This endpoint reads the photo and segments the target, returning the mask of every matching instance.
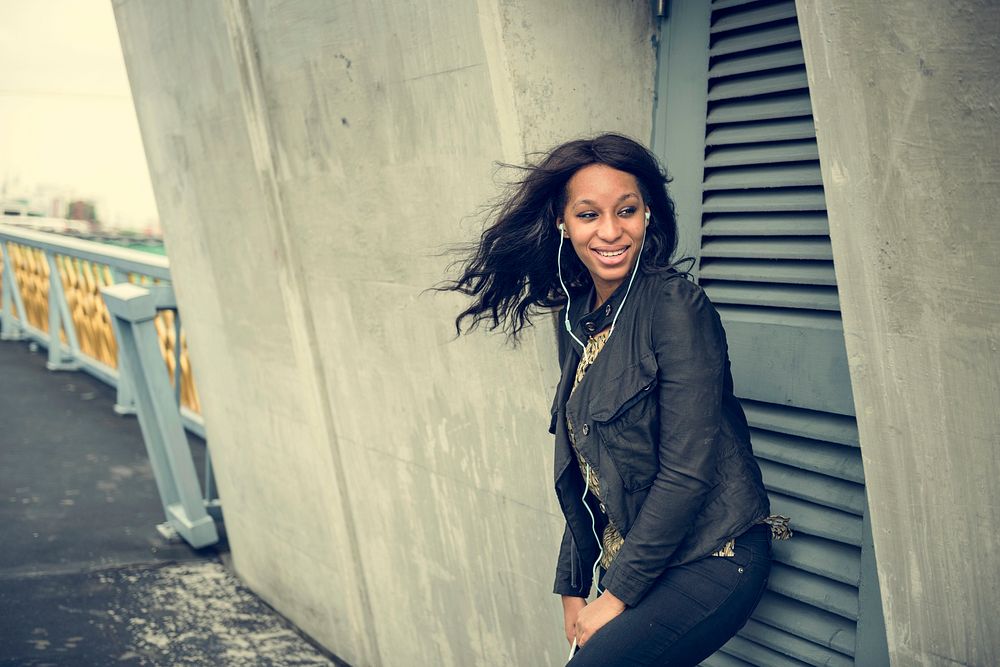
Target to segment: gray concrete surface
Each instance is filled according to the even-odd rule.
[[[505,348],[499,336],[478,335],[453,342],[452,321],[460,299],[422,292],[445,275],[447,245],[476,236],[476,208],[496,194],[492,165],[582,134],[615,129],[649,140],[655,60],[651,3],[556,0],[422,0],[400,3],[231,0],[217,3],[116,0],[116,16],[205,416],[236,569],[256,592],[354,665],[561,665],[565,652],[559,600],[550,593],[561,522],[552,490],[548,409],[556,376],[553,326],[546,317],[517,351]]]
[[[82,372],[48,372],[45,351],[31,352],[27,343],[1,342],[0,349],[0,513],[4,547],[0,552],[0,665],[16,667],[124,665],[273,666],[342,664],[300,635],[298,630],[252,593],[224,565],[228,555],[224,538],[218,546],[195,551],[182,542],[164,540],[155,527],[165,519],[137,420],[112,412],[116,391]],[[192,451],[199,464],[204,457],[205,443],[192,435]]]
[[[997,200],[1000,179],[1000,3],[983,0],[947,2],[902,0],[825,2],[797,0],[810,84],[861,443],[891,661],[893,665],[1000,665],[1000,635],[996,618],[1000,589],[1000,484],[1000,420],[997,408],[1000,403],[1000,229]]]

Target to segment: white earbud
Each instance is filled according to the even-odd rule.
[[[645,216],[645,223],[648,227],[648,225],[650,221],[650,211],[646,209]]]

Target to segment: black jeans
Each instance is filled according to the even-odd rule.
[[[597,631],[568,664],[573,667],[601,666],[668,665],[672,667],[694,666],[716,651],[744,625],[757,605],[765,589],[771,566],[771,535],[769,525],[758,524],[736,539],[735,557],[709,556],[685,565],[668,568],[636,606],[628,609]]]

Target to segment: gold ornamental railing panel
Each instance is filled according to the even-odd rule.
[[[86,244],[90,258],[75,256],[71,248],[63,252],[51,246],[59,241],[58,235],[35,232],[30,236],[52,237],[46,249],[0,238],[13,269],[18,293],[23,304],[23,315],[27,326],[47,335],[49,327],[49,264],[46,253],[50,253],[58,269],[66,305],[79,345],[79,353],[110,369],[118,369],[118,349],[108,312],[99,288],[126,280],[140,285],[169,284],[163,278],[115,266],[116,258],[112,256],[106,264],[92,257],[101,251],[95,243],[66,239],[74,245]],[[188,353],[185,333],[182,327],[178,335],[174,310],[165,310],[158,314],[155,321],[161,351],[171,383],[176,387],[178,356],[176,347],[180,344],[180,404],[199,415],[200,404]],[[5,304],[0,292],[0,308],[20,318],[13,304]],[[121,255],[121,248],[106,246],[110,255]],[[66,333],[62,329],[59,336],[63,344],[68,344]],[[6,269],[5,262],[0,262],[0,279]]]

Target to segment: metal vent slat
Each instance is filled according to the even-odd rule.
[[[751,427],[796,436],[836,443],[855,448],[859,447],[859,438],[856,422],[853,418],[841,415],[744,400],[741,404]]]
[[[752,27],[796,17],[794,2],[790,1],[746,10],[724,15],[713,23],[711,30],[712,34],[738,29]],[[718,8],[713,8],[714,13]]]
[[[703,236],[770,235],[828,235],[828,222],[825,212],[810,212],[796,213],[745,214],[735,213],[706,216],[702,229]]]
[[[712,7],[712,11],[718,11],[760,2],[760,0],[711,0]]]
[[[759,189],[816,186],[822,185],[822,176],[817,162],[804,164],[786,164],[759,165],[706,170],[703,185],[704,191]]]
[[[748,32],[718,35],[713,41],[709,53],[712,58],[729,54],[793,43],[800,42],[800,34],[797,23],[788,23]]]
[[[856,628],[854,623],[838,615],[802,603],[775,593],[766,593],[755,612],[754,619],[849,656],[853,656],[856,643]]]
[[[808,664],[772,650],[738,635],[730,639],[722,648],[721,651],[755,665],[766,665],[770,667],[808,667]]]
[[[739,633],[740,636],[762,645],[781,652],[814,667],[851,667],[854,663],[852,659],[840,653],[766,624],[751,619]]]
[[[859,586],[860,574],[860,549],[839,543],[805,534],[795,534],[792,539],[773,542],[774,559],[786,565],[855,587]]]
[[[839,313],[769,308],[755,308],[735,306],[717,308],[723,320],[739,324],[752,323],[775,327],[797,328],[811,330],[822,333],[833,332],[842,332],[842,320]]]
[[[756,259],[792,259],[815,260],[833,260],[832,249],[828,237],[781,237],[777,236],[763,237],[741,236],[743,237],[715,237],[703,241],[702,257],[726,257]]]
[[[768,94],[798,90],[809,88],[804,66],[789,69],[773,71],[752,76],[738,77],[717,81],[710,87],[708,97],[709,102],[752,97]]]
[[[755,666],[734,657],[718,651],[700,663],[700,667],[753,667]]]
[[[760,143],[748,145],[734,145],[713,148],[705,158],[705,167],[743,166],[748,165],[770,165],[777,162],[799,162],[810,161],[815,162],[815,170],[819,171],[818,159],[819,155],[815,139]]]
[[[836,444],[754,428],[750,428],[754,453],[757,457],[801,469],[832,476],[859,484],[864,484],[864,473],[859,449]]]
[[[858,615],[858,588],[837,582],[792,568],[776,562],[772,567],[768,583],[768,589],[782,595],[826,610],[856,622]]]
[[[728,123],[745,122],[784,118],[811,116],[811,104],[808,92],[797,92],[789,94],[764,98],[736,100],[710,105],[707,121],[709,125]]]
[[[767,306],[781,308],[811,309],[833,311],[839,311],[839,299],[836,288],[831,286],[823,286],[780,284],[772,285],[768,284],[707,280],[703,280],[700,284],[713,302],[719,304],[734,304],[754,306]]]
[[[825,211],[825,199],[822,187],[814,188],[804,187],[802,188],[770,189],[765,191],[719,191],[706,193],[703,202],[703,212],[708,214],[731,212],[735,213],[785,211]]]
[[[706,146],[712,147],[716,146],[763,142],[768,141],[787,141],[801,139],[815,139],[815,126],[812,117],[798,117],[800,118],[781,119],[744,123],[737,123],[718,126],[711,129],[706,136]]]
[[[864,486],[822,474],[807,471],[761,459],[759,463],[763,475],[765,486],[768,490],[842,511],[854,514],[859,517],[863,515],[865,504]]]
[[[708,74],[710,80],[724,77],[804,65],[804,57],[801,45],[793,44],[785,47],[755,52],[714,58]]]
[[[862,520],[858,516],[773,492],[769,493],[772,512],[791,517],[792,530],[858,547],[861,547]]]
[[[701,275],[705,278],[739,281],[762,282],[770,282],[836,286],[836,281],[833,265],[829,262],[778,260],[769,261],[714,259],[707,259],[702,262]]]

